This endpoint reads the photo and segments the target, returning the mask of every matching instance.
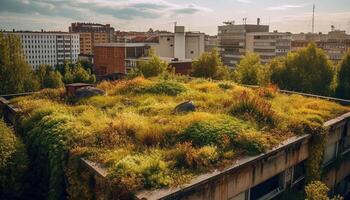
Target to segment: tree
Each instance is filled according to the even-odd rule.
[[[44,81],[43,88],[59,88],[64,86],[64,84],[62,80],[63,78],[59,71],[51,71],[49,73],[48,71],[47,77],[45,77]]]
[[[193,62],[192,67],[192,75],[196,77],[200,77],[218,79],[228,79],[229,75],[230,75],[230,71],[226,65],[225,67],[221,60],[219,53],[217,49],[214,49],[210,52],[206,52],[201,55],[198,59]]]
[[[337,75],[338,85],[336,89],[336,97],[346,99],[350,99],[350,51],[349,49],[347,53],[344,57],[340,64],[340,67]]]
[[[304,92],[322,95],[329,95],[331,92],[331,86],[334,76],[335,71],[332,66],[332,64],[329,60],[327,56],[322,49],[316,48],[316,44],[309,44],[307,47],[299,50],[295,53],[289,53],[285,59],[278,61],[281,63],[274,63],[278,65],[271,68],[271,79],[272,83],[277,84],[280,88],[288,90]]]
[[[258,54],[254,53],[247,53],[240,61],[238,65],[234,74],[235,74],[235,79],[239,82],[243,84],[254,85],[265,85],[265,86],[269,84],[269,77],[270,77],[268,65],[265,65],[261,64],[260,56]]]
[[[151,50],[149,54],[150,58],[146,61],[139,61],[137,64],[137,68],[131,73],[142,75],[147,78],[150,77],[154,77],[159,75],[165,72],[168,68],[168,63],[165,61],[161,60],[159,56],[156,55],[152,49]]]
[[[2,33],[0,33],[0,90],[0,94],[17,93],[35,91],[38,89],[39,85],[30,66],[26,62],[24,58],[21,46],[20,38],[18,36],[10,35],[5,35]]]
[[[68,64],[70,63],[65,63],[63,70],[61,69],[64,73],[63,79],[66,84],[77,82],[84,83],[92,83],[96,82],[96,77],[94,74],[93,75],[89,69],[85,70],[82,66],[80,62],[79,62],[74,65]]]
[[[64,85],[62,80],[63,78],[60,72],[58,71],[54,71],[52,67],[48,65],[40,65],[38,69],[35,72],[37,78],[41,86],[41,88],[58,88],[63,86]]]

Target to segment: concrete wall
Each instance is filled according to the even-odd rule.
[[[161,57],[168,57],[173,58],[174,56],[174,45],[175,41],[174,40],[174,36],[172,35],[160,35],[159,38],[159,43],[155,44],[151,44],[151,46],[155,51],[155,53]]]

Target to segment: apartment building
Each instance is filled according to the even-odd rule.
[[[213,50],[214,48],[218,48],[218,37],[216,36],[212,36],[206,35],[205,38],[205,52],[209,52]]]
[[[69,28],[69,32],[74,33],[79,33],[80,37],[80,53],[84,55],[92,55],[93,53],[93,48],[94,44],[101,43],[107,43],[114,42],[115,40],[114,32],[114,28],[109,25],[111,24],[102,25],[104,24],[90,23],[80,23],[76,22],[78,23],[72,23],[70,27]]]
[[[22,44],[22,49],[27,63],[31,66],[33,70],[38,69],[39,65],[46,64],[53,66],[62,64],[66,61],[76,63],[80,52],[79,34],[75,34],[64,32],[48,32],[40,31],[42,32],[19,31],[15,31],[11,32],[5,32],[5,34],[17,35],[20,39]]]
[[[245,54],[246,52],[246,39],[248,33],[257,32],[269,32],[269,25],[260,25],[260,19],[258,19],[257,25],[250,24],[246,24],[236,25],[234,21],[228,22],[224,22],[224,25],[218,27],[218,45],[222,60],[223,60],[224,64],[230,67],[234,67]]]
[[[350,47],[350,35],[345,32],[346,31],[340,30],[336,30],[332,26],[332,30],[326,34],[320,33],[316,34],[312,33],[305,33],[293,34],[292,37],[292,51],[295,51],[301,48],[306,47],[309,43],[314,42],[317,46],[318,47],[324,50],[329,57],[329,59],[335,62],[339,62]]]
[[[287,55],[287,53],[291,51],[291,40],[292,34],[290,33],[281,33],[274,31],[276,32],[257,32],[247,33],[246,38],[246,51],[249,52],[253,52],[259,54],[261,59],[262,63],[266,63],[270,61],[272,59],[279,56],[283,56]]]
[[[174,33],[160,33],[158,36],[158,41],[150,43],[150,45],[160,57],[174,58],[183,59],[195,59],[199,57],[205,50],[205,43],[204,41],[205,37],[205,33],[195,32],[186,32],[184,26],[175,26]]]

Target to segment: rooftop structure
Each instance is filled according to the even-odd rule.
[[[52,67],[63,64],[66,61],[74,63],[78,61],[78,56],[80,53],[79,34],[70,33],[64,32],[51,32],[43,31],[39,32],[25,31],[14,31],[12,32],[5,32],[5,34],[9,34],[18,36],[21,40],[23,53],[24,53],[26,62],[33,68],[31,69],[37,69],[39,65],[46,64],[51,65]]]
[[[103,199],[193,199],[271,199],[281,194],[288,188],[296,189],[304,184],[307,179],[322,175],[322,179],[332,190],[332,194],[348,192],[350,165],[348,158],[350,147],[350,108],[315,96],[311,97],[291,93],[286,94],[273,88],[258,88],[244,87],[228,81],[213,81],[181,77],[172,79],[168,77],[164,79],[159,78],[150,80],[141,78],[114,82],[103,82],[95,87],[105,91],[107,95],[81,99],[64,98],[64,89],[46,90],[31,95],[1,102],[7,119],[27,132],[28,138],[51,138],[36,141],[33,145],[43,148],[46,141],[53,142],[46,152],[56,155],[62,165],[53,161],[55,172],[62,170],[60,176],[64,173],[68,195],[85,199],[93,193],[95,197]],[[306,166],[309,161],[314,163],[312,170]],[[318,141],[326,141],[320,147]],[[347,103],[340,100],[332,99],[338,102]],[[82,164],[78,165],[79,157]]]

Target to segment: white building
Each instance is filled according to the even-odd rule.
[[[155,53],[161,57],[173,58],[184,59],[197,59],[201,54],[205,52],[205,34],[198,32],[185,32],[185,26],[175,26],[175,30],[174,33],[163,33],[159,34],[158,38],[159,38],[157,43],[150,43],[150,46],[155,49]]]
[[[66,61],[74,63],[78,62],[78,56],[80,52],[79,34],[62,32],[45,32],[7,32],[4,34],[11,34],[19,36],[21,40],[23,53],[27,62],[32,68],[33,70],[38,68],[39,65],[46,64],[50,65],[54,67],[59,64],[62,64]]]

